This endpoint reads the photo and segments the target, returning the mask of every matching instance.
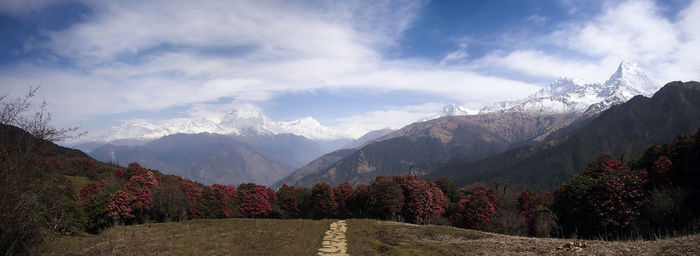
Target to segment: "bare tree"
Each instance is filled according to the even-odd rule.
[[[8,94],[0,97],[0,254],[6,255],[29,254],[34,245],[44,240],[42,229],[51,230],[58,227],[57,223],[64,219],[65,213],[60,201],[57,196],[60,192],[58,178],[62,176],[48,174],[40,168],[41,157],[46,146],[50,143],[82,135],[77,133],[78,128],[58,129],[50,124],[51,117],[47,110],[47,104],[45,99],[37,109],[33,109],[32,101],[40,87],[29,87],[28,92],[22,97],[10,99]]]

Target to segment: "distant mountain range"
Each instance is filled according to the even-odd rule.
[[[652,95],[662,86],[645,74],[638,65],[630,62],[622,62],[614,74],[604,83],[583,83],[574,79],[562,78],[536,93],[522,100],[497,103],[483,108],[477,115],[470,115],[469,111],[456,105],[447,105],[443,113],[459,113],[464,115],[446,115],[440,118],[412,124],[382,137],[352,152],[346,151],[331,153],[298,170],[279,182],[299,186],[308,186],[318,182],[326,182],[337,184],[346,181],[353,183],[366,183],[376,176],[389,174],[400,175],[408,174],[428,175],[452,159],[460,159],[465,162],[473,162],[524,145],[536,144],[565,134],[585,125],[600,113],[611,106],[623,103],[637,95]],[[299,175],[300,171],[307,175]]]
[[[442,111],[396,131],[388,129],[373,131],[353,141],[347,133],[323,126],[311,117],[289,122],[273,122],[253,108],[244,108],[230,111],[222,118],[175,119],[154,123],[143,121],[130,121],[112,129],[109,133],[90,145],[93,149],[89,154],[99,160],[125,164],[136,161],[146,167],[156,169],[208,184],[213,183],[236,184],[247,182],[277,186],[284,184],[299,186],[310,186],[318,182],[328,182],[335,185],[347,181],[354,183],[368,183],[377,175],[395,175],[412,174],[432,177],[439,174],[450,177],[462,185],[484,182],[512,182],[486,171],[464,172],[462,167],[476,165],[487,169],[503,154],[515,154],[522,156],[517,150],[540,150],[545,144],[560,140],[589,127],[609,108],[626,102],[636,95],[651,96],[662,86],[645,74],[639,66],[631,62],[623,62],[605,83],[586,83],[572,78],[560,78],[541,90],[521,100],[496,103],[475,111],[453,104],[446,105]],[[568,179],[578,166],[576,162],[549,183],[527,181],[522,184],[537,187],[549,187],[560,180]],[[507,158],[499,164],[505,165],[520,158]],[[587,155],[582,154],[580,161],[585,164]]]
[[[311,117],[307,117],[288,122],[276,122],[271,120],[252,107],[241,107],[228,112],[222,118],[214,117],[180,118],[167,120],[156,123],[143,120],[134,120],[124,122],[118,126],[112,128],[105,134],[101,134],[88,139],[86,141],[108,142],[124,140],[139,141],[148,141],[179,133],[184,134],[190,134],[207,133],[240,136],[249,136],[268,135],[291,134],[305,137],[312,140],[337,140],[341,139],[352,140],[352,135],[322,125],[316,120]]]
[[[677,134],[695,132],[700,126],[700,82],[672,82],[665,86],[650,98],[643,96],[637,96],[623,104],[614,106],[577,128],[556,138],[550,139],[538,144],[519,147],[478,161],[467,159],[454,159],[428,176],[435,178],[442,176],[452,179],[457,185],[483,184],[490,185],[497,184],[506,185],[514,189],[525,188],[551,190],[569,179],[575,174],[582,171],[591,160],[600,153],[607,152],[615,156],[629,160],[633,157],[639,156],[653,143],[664,143],[672,140]]]

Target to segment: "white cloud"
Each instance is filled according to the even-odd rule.
[[[386,128],[399,129],[407,125],[439,112],[444,105],[441,103],[426,103],[419,105],[412,105],[381,110],[371,111],[347,117],[341,117],[332,121],[334,128],[342,130],[355,137],[359,137],[370,131],[382,129]]]
[[[695,17],[700,14],[699,1],[693,1],[690,6],[680,13],[678,21],[674,21],[660,14],[660,9],[655,2],[649,0],[633,1],[603,4],[603,12],[589,20],[577,21],[560,25],[559,29],[543,37],[547,40],[535,40],[536,44],[508,51],[498,51],[488,54],[483,58],[475,61],[472,65],[481,68],[503,68],[529,75],[551,79],[560,76],[576,77],[595,82],[603,81],[613,72],[616,65],[623,60],[631,60],[637,62],[660,81],[683,80],[697,80],[700,76],[700,69],[696,61],[690,59],[699,54],[700,37],[697,32],[700,25]],[[572,13],[576,13],[578,8],[573,7]],[[569,4],[570,1],[562,1]]]
[[[467,50],[468,46],[467,43],[460,43],[455,51],[449,53],[442,59],[440,63],[444,65],[445,64],[458,61],[465,59],[470,56]]]
[[[418,15],[424,1],[318,1],[299,3],[268,1],[211,1],[199,2],[183,1],[86,1],[95,10],[90,18],[65,30],[49,32],[43,45],[32,42],[32,47],[44,47],[76,66],[58,67],[35,62],[18,64],[0,71],[0,82],[4,88],[25,88],[28,82],[41,81],[43,96],[51,101],[57,119],[73,122],[103,115],[139,111],[158,111],[176,106],[190,107],[189,115],[209,113],[204,106],[222,107],[215,102],[229,98],[238,104],[260,104],[281,94],[319,90],[368,90],[381,92],[408,91],[440,96],[476,109],[493,102],[524,97],[539,88],[535,85],[517,80],[522,76],[531,76],[543,81],[561,76],[571,76],[595,82],[606,79],[622,59],[637,61],[661,81],[698,79],[700,68],[695,56],[700,56],[700,34],[696,17],[700,15],[699,1],[694,2],[673,20],[662,16],[652,1],[631,1],[605,5],[603,12],[588,20],[578,20],[559,26],[558,30],[544,36],[532,35],[510,49],[498,49],[477,60],[470,60],[467,44],[462,43],[438,62],[417,59],[389,59],[382,53],[396,45]],[[337,120],[338,125],[359,129],[393,127],[435,113],[427,107],[422,110],[391,109],[375,111]],[[12,2],[0,9],[18,16],[45,7],[50,1],[33,1],[25,7]],[[531,21],[541,21],[543,17],[533,16]]]
[[[24,63],[3,72],[2,81],[13,86],[24,86],[27,80],[40,79],[45,82],[44,94],[57,103],[57,117],[80,120],[102,115],[135,111],[158,111],[172,107],[214,102],[222,98],[233,98],[238,102],[259,103],[284,93],[325,89],[367,89],[381,92],[410,91],[442,96],[461,102],[484,104],[526,95],[538,88],[529,84],[452,68],[419,60],[388,60],[383,58],[382,49],[393,46],[415,18],[424,1],[359,1],[295,3],[268,1],[243,2],[239,1],[166,1],[86,2],[95,10],[88,20],[63,30],[48,33],[44,47],[75,64],[76,68],[58,68],[35,63]],[[467,56],[465,46],[451,58],[455,60]],[[215,53],[201,54],[206,49],[214,49]]]

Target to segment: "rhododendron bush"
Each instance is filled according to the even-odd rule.
[[[269,215],[272,209],[272,204],[277,202],[277,197],[275,193],[270,189],[264,186],[257,185],[251,188],[246,189],[239,187],[239,194],[241,202],[240,205],[240,211],[243,217],[255,218],[256,217],[265,217]]]
[[[642,207],[646,201],[644,187],[647,183],[647,173],[643,171],[633,171],[607,154],[602,154],[596,160],[589,164],[584,173],[579,175],[555,192],[553,207],[566,234],[572,234],[576,232],[580,235],[589,236],[600,235],[603,231],[606,236],[616,235],[626,230],[639,215]]]
[[[538,224],[538,221],[549,220],[551,213],[549,209],[552,201],[552,194],[543,192],[539,194],[533,192],[529,190],[523,190],[519,197],[518,202],[520,212],[526,224],[527,230],[527,234],[531,236],[548,236],[548,233],[552,230],[537,230],[539,225],[539,229],[552,228],[547,226]]]
[[[338,204],[335,199],[335,196],[329,184],[325,183],[319,183],[314,186],[312,190],[312,194],[311,201],[312,207],[313,217],[318,219],[325,218],[331,218],[336,216]]]
[[[404,191],[405,205],[404,203],[403,214],[406,221],[413,223],[423,224],[428,222],[432,217],[439,216],[445,212],[445,208],[447,204],[447,199],[443,194],[442,190],[437,187],[436,184],[429,180],[419,179],[414,176],[409,176],[403,178],[401,183]]]
[[[346,182],[339,185],[332,190],[336,202],[337,208],[337,214],[339,218],[348,218],[351,214],[351,210],[348,206],[353,196],[354,192],[352,186],[347,182]]]
[[[457,226],[465,228],[478,229],[484,229],[490,221],[494,214],[497,203],[497,198],[494,191],[480,186],[472,190],[465,191],[466,196],[451,207],[449,217],[450,221]]]
[[[435,182],[414,176],[377,176],[371,184],[352,185],[346,182],[333,187],[326,183],[319,183],[311,188],[295,188],[284,184],[278,191],[252,183],[242,184],[238,187],[217,184],[205,186],[171,175],[164,176],[156,171],[146,169],[134,162],[125,169],[113,168],[99,180],[81,188],[78,197],[88,220],[87,230],[95,233],[116,223],[130,224],[148,219],[164,221],[200,218],[372,218],[402,221],[420,224],[430,223],[451,224],[459,227],[477,229],[515,227],[522,234],[541,236],[552,235],[613,238],[628,237],[633,231],[654,230],[693,232],[696,218],[700,213],[698,179],[700,175],[700,132],[692,136],[678,136],[673,143],[662,146],[653,145],[637,160],[624,163],[607,154],[602,154],[591,162],[584,171],[551,193],[536,193],[526,190],[519,194],[503,191],[501,203],[494,189],[482,187],[460,189],[448,179],[440,178]],[[40,163],[45,171],[61,170],[61,163],[47,157]],[[495,215],[498,220],[489,225]],[[89,166],[91,162],[79,160]],[[500,214],[494,215],[498,206]],[[642,233],[649,238],[652,233]]]
[[[232,186],[227,185],[213,184],[213,185],[204,187],[201,191],[201,197],[200,199],[202,208],[200,213],[203,218],[222,218],[235,217],[237,210],[237,205],[238,195],[235,188]]]

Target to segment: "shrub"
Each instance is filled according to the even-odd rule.
[[[277,197],[273,191],[264,186],[257,185],[247,190],[239,188],[239,195],[241,202],[240,207],[240,211],[243,217],[255,218],[256,217],[265,217],[269,215],[272,210],[272,203],[277,201]]]
[[[228,185],[213,184],[213,185],[204,187],[201,193],[201,215],[205,218],[222,218],[235,217],[238,210],[237,200],[240,195],[236,193],[236,189],[232,186]]]
[[[352,187],[347,181],[333,188],[333,193],[335,201],[336,201],[337,209],[336,211],[339,218],[346,218],[352,215],[348,205],[352,199],[354,192]]]
[[[450,204],[453,204],[457,202],[462,199],[463,196],[459,190],[454,183],[450,180],[444,177],[439,177],[435,182],[435,183],[449,200]]]
[[[624,233],[639,215],[645,201],[645,192],[644,187],[647,182],[647,175],[645,171],[631,171],[624,165],[607,154],[603,154],[590,163],[583,174],[575,176],[571,181],[555,191],[554,200],[552,210],[556,213],[565,235],[576,234],[589,237],[600,235],[610,237]]]
[[[188,210],[188,213],[191,219],[192,218],[200,214],[199,208],[200,200],[202,193],[203,188],[199,186],[188,180],[183,180],[180,185],[181,188],[188,200],[190,206]]]
[[[495,191],[487,189],[483,187],[478,187],[470,191],[466,191],[465,198],[461,200],[453,206],[450,212],[450,221],[457,226],[465,228],[478,229],[483,230],[490,221],[494,214],[497,201]]]
[[[524,219],[527,226],[527,233],[529,236],[548,237],[553,230],[555,226],[553,215],[549,209],[551,205],[552,199],[551,194],[545,192],[538,194],[528,190],[524,190],[518,199],[520,212]]]
[[[280,187],[277,193],[278,202],[282,212],[282,216],[289,219],[294,218],[298,218],[300,215],[298,203],[296,190],[293,186],[289,186],[285,184],[281,187]]]
[[[181,221],[187,219],[188,211],[192,206],[189,199],[181,187],[181,178],[170,175],[165,177],[157,188],[153,190],[150,211],[150,215],[154,220],[163,222],[164,221]]]
[[[372,211],[372,215],[380,219],[397,220],[401,220],[402,216],[401,215],[404,205],[405,199],[402,186],[397,180],[397,179],[391,176],[377,176],[374,181],[370,186],[370,203]]]
[[[325,183],[319,183],[314,186],[312,190],[311,203],[312,210],[314,218],[318,219],[335,217],[337,213],[337,209],[338,205],[335,199],[335,196],[329,184]]]
[[[364,184],[360,184],[356,186],[356,187],[352,197],[348,204],[348,208],[351,209],[352,216],[356,218],[368,218],[371,214],[371,201],[370,203],[371,197],[370,190],[369,186]]]
[[[406,221],[413,223],[423,224],[427,223],[432,218],[440,215],[445,212],[445,208],[447,204],[447,200],[440,189],[432,181],[419,179],[414,176],[403,177],[401,184],[403,188],[405,201],[403,211],[403,215]]]

